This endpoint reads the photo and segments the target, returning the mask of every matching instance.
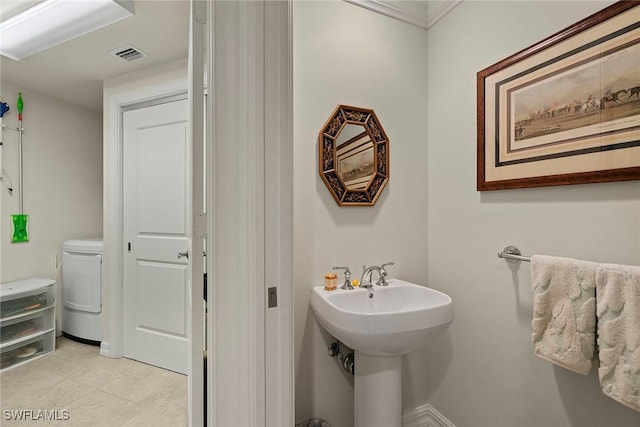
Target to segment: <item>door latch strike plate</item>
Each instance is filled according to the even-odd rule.
[[[207,238],[207,218],[205,213],[198,213],[194,215],[194,237],[199,239],[203,239]]]
[[[272,308],[277,307],[277,287],[272,287],[268,288],[268,308]]]

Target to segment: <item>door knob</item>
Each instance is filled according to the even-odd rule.
[[[184,257],[188,259],[189,257],[188,249],[183,252],[178,252],[177,257],[179,259]]]

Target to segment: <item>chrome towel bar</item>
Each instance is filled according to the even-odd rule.
[[[531,257],[526,256],[522,256],[520,251],[517,247],[513,246],[507,246],[500,252],[496,255],[500,258],[502,258],[509,262],[513,263],[517,263],[521,261],[531,262]]]

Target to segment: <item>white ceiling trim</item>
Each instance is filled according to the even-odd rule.
[[[429,16],[427,22],[427,28],[431,27],[434,24],[448,13],[455,7],[463,0],[448,0],[440,7]]]
[[[414,15],[383,2],[379,0],[344,0],[344,1],[367,9],[412,25],[427,29],[427,21]]]
[[[344,0],[344,1],[367,9],[412,25],[427,29],[444,16],[463,0],[448,0],[432,14],[425,19],[409,12],[391,5],[387,2],[379,0]]]

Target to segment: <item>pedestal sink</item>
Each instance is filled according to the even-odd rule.
[[[363,289],[326,291],[322,286],[313,288],[310,303],[316,319],[333,336],[355,351],[354,400],[354,427],[374,426],[387,427],[400,427],[402,415],[401,392],[401,356],[427,344],[431,335],[447,327],[453,319],[452,299],[444,293],[422,286],[397,279],[389,279],[389,287],[375,286],[371,289]]]

